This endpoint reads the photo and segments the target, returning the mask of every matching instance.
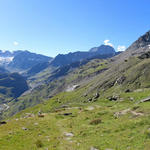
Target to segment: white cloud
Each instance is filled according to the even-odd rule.
[[[111,40],[104,40],[104,44],[107,45],[111,46],[112,48],[113,46],[113,44],[109,42]]]
[[[18,42],[14,41],[13,44],[14,46],[18,46],[20,44]]]
[[[125,51],[126,47],[127,46],[119,45],[117,48],[118,51]]]

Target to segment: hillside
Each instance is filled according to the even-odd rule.
[[[26,81],[22,76],[17,73],[0,73],[0,98],[1,96],[0,104],[3,103],[8,102],[6,101],[11,100],[20,96],[21,94],[27,90],[28,90],[28,86]]]
[[[149,148],[150,137],[149,126],[149,107],[150,103],[148,102],[139,103],[141,99],[148,98],[150,90],[148,89],[142,89],[136,90],[132,92],[126,93],[125,92],[119,93],[119,100],[109,100],[106,98],[97,98],[93,101],[88,101],[88,98],[83,94],[87,90],[84,88],[80,88],[72,92],[65,92],[61,93],[47,101],[42,104],[36,106],[32,108],[26,110],[16,115],[12,119],[6,120],[6,124],[0,125],[0,148],[4,150],[23,149],[21,150],[32,149],[54,149],[65,150],[88,149],[92,150],[93,148],[99,150],[116,149],[127,150],[125,149],[148,150]],[[90,96],[95,97],[95,92],[94,95],[87,95]],[[38,115],[39,110],[42,115]],[[20,137],[22,139],[20,142]]]
[[[142,59],[138,56],[143,56],[144,53],[147,53],[147,43],[143,47],[136,50],[136,55],[132,53],[135,53],[131,45],[125,52],[106,60],[98,59],[87,60],[67,65],[61,68],[55,69],[50,71],[42,72],[35,78],[31,78],[28,85],[31,85],[32,89],[22,96],[18,98],[20,100],[14,103],[10,103],[11,108],[9,111],[9,115],[13,114],[21,110],[31,106],[35,105],[44,101],[60,92],[68,91],[68,88],[73,89],[77,86],[78,87],[86,89],[85,93],[92,94],[96,91],[104,94],[100,94],[101,98],[108,96],[113,97],[117,95],[122,92],[126,91],[133,91],[139,88],[147,88],[150,86],[149,79],[149,58]],[[92,97],[88,96],[89,100]],[[115,94],[116,91],[118,94]],[[143,38],[146,36],[142,36]],[[134,42],[139,43],[140,42]]]
[[[150,120],[149,122],[150,113],[149,109],[150,105],[150,76],[149,78],[150,70],[150,49],[149,51],[150,36],[149,31],[136,41],[124,52],[118,55],[108,59],[101,59],[97,58],[89,59],[77,62],[61,67],[50,70],[45,70],[36,76],[36,78],[31,78],[30,84],[38,83],[42,82],[43,83],[24,94],[15,101],[9,102],[8,105],[10,108],[3,112],[2,117],[5,118],[5,122],[1,122],[0,129],[0,149],[19,149],[23,150],[30,149],[35,149],[74,150],[78,149],[101,150],[128,150],[149,150],[150,142]],[[19,141],[21,137],[23,140]],[[13,117],[7,117],[14,115]]]

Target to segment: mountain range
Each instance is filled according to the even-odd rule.
[[[28,82],[30,88],[36,87],[40,84],[39,83],[35,84],[30,84],[32,82],[30,82],[36,75],[44,70],[51,69],[52,71],[50,76],[50,72],[47,72],[49,78],[46,82],[56,79],[61,76],[66,75],[70,68],[76,68],[86,63],[91,59],[98,58],[108,58],[113,56],[117,54],[114,49],[114,48],[111,47],[106,45],[102,45],[102,46],[96,48],[98,49],[94,51],[80,52],[76,52],[63,55],[59,54],[54,58],[34,53],[32,53],[28,51],[24,51],[18,50],[13,52],[9,51],[0,51],[0,59],[1,73],[0,80],[3,81],[3,85],[0,84],[1,85],[3,89],[5,86],[6,91],[0,90],[1,96],[5,98],[5,99],[11,99],[15,98],[19,96],[28,89],[27,83],[24,83],[24,82]],[[11,86],[12,89],[15,86],[17,86],[21,76],[22,76],[22,78],[24,85],[23,84],[21,85],[20,83],[20,88],[26,89],[24,90],[20,90],[18,86],[18,94],[15,93],[15,90],[11,90],[11,92],[8,92]],[[7,86],[8,82],[12,82],[9,78],[10,77],[16,72],[20,73],[20,75],[16,75],[14,84],[16,83],[16,85]],[[6,94],[8,96],[4,97],[4,93],[12,93],[10,94]]]

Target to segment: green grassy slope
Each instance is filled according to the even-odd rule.
[[[97,59],[93,60],[80,67],[69,71],[68,74],[59,78],[58,79],[46,84],[44,84],[35,88],[32,92],[27,94],[20,97],[19,97],[17,101],[11,102],[8,104],[10,107],[10,109],[4,114],[6,117],[6,114],[10,116],[11,115],[24,109],[28,107],[30,107],[40,103],[46,100],[60,92],[66,91],[67,90],[69,86],[73,86],[75,84],[80,84],[81,86],[82,87],[87,86],[87,85],[91,79],[104,70],[107,69],[107,60],[106,60]],[[44,75],[45,78],[45,74],[47,76],[47,73],[44,72],[42,76],[40,73],[39,76],[41,78],[37,78],[40,80]],[[45,80],[48,80],[48,76],[47,78],[46,76]],[[36,82],[35,80],[34,82]]]
[[[12,102],[8,104],[12,107],[5,113],[10,116],[11,115],[24,109],[28,107],[33,106],[46,100],[50,97],[57,94],[57,93],[65,91],[70,87],[74,85],[79,85],[81,89],[82,88],[85,89],[85,92],[81,94],[88,94],[88,97],[91,98],[90,96],[94,93],[99,92],[101,98],[109,96],[115,96],[124,91],[128,90],[132,91],[139,88],[149,88],[150,85],[149,78],[148,74],[150,74],[149,69],[150,71],[149,67],[150,59],[140,59],[137,57],[132,57],[125,61],[119,65],[113,65],[113,62],[110,60],[103,60],[97,59],[93,60],[82,66],[76,69],[72,70],[69,71],[68,74],[53,81],[47,84],[42,85],[36,88],[29,94],[23,96],[19,98],[17,102]],[[115,94],[115,92],[118,93],[118,94]]]
[[[32,108],[29,108],[8,119],[6,124],[0,126],[0,149],[7,150],[33,150],[39,149],[43,150],[47,149],[52,150],[89,150],[93,147],[102,150],[110,149],[117,150],[128,150],[126,149],[135,150],[149,150],[150,142],[150,118],[150,109],[149,111],[150,104],[149,102],[141,103],[136,103],[140,100],[146,97],[150,96],[150,89],[144,89],[127,93],[122,92],[119,96],[121,100],[115,101],[110,101],[104,98],[98,98],[96,102],[86,102],[87,98],[81,95],[86,90],[81,88],[72,92],[61,93],[54,97],[48,101],[38,105]],[[45,117],[38,117],[39,110]],[[64,113],[73,113],[65,117]],[[130,100],[132,97],[132,101]]]

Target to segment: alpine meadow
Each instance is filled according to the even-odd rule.
[[[0,3],[0,17],[1,21],[0,28],[1,35],[0,40],[0,140],[0,150],[150,150],[150,20],[149,22],[150,11],[149,6],[150,2],[146,0],[134,2],[129,0],[124,1],[118,0],[113,0],[107,1],[101,0],[47,0],[43,1],[39,0],[2,0]]]

